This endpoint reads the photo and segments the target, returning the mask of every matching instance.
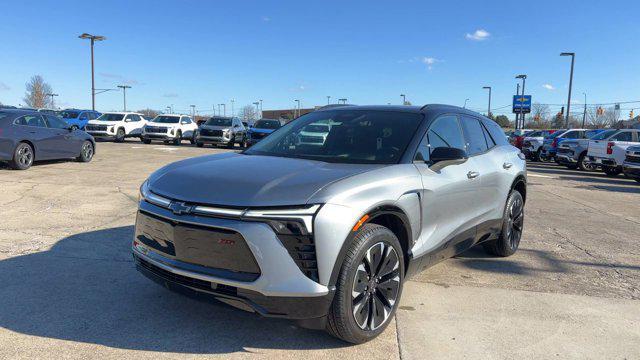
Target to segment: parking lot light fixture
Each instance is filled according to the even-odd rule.
[[[571,56],[570,78],[568,95],[567,108],[565,120],[565,128],[568,128],[569,118],[570,112],[571,96],[572,88],[572,84],[574,65],[575,57],[575,53],[571,52],[564,52],[559,55],[562,56]]]
[[[483,89],[487,89],[489,90],[488,99],[488,104],[487,117],[491,118],[491,94],[492,90],[491,86],[484,86]]]
[[[327,98],[327,105],[330,105],[330,100],[331,96],[326,96]]]
[[[93,35],[86,33],[84,33],[79,36],[79,38],[84,39],[90,39],[91,59],[91,70],[92,92],[91,90],[92,96],[92,110],[96,111],[95,110],[95,88],[94,65],[94,43],[97,41],[102,41],[106,40],[106,37],[98,35]]]
[[[405,94],[400,94],[401,98],[402,96],[403,102],[402,100],[402,105],[406,105],[406,98]]]
[[[117,85],[117,87],[122,89],[123,91],[123,97],[124,107],[123,105],[124,110],[122,111],[126,112],[127,111],[126,104],[126,89],[131,88],[131,86],[125,85]]]
[[[467,97],[464,102],[463,108],[466,108],[466,105],[469,99]]]
[[[44,95],[47,96],[51,96],[51,105],[53,108],[54,104],[54,98],[55,96],[59,96],[58,94],[52,93],[48,93]]]

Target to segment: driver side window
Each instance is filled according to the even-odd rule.
[[[457,116],[453,115],[445,115],[439,117],[432,123],[420,144],[414,160],[429,162],[434,149],[438,147],[450,147],[465,150],[464,140]]]

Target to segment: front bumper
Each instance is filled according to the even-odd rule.
[[[143,133],[142,136],[143,139],[149,139],[154,140],[152,139],[163,140],[170,140],[175,139],[175,134],[161,133]]]
[[[115,133],[110,133],[107,131],[86,131],[87,133],[91,135],[95,138],[113,138],[115,137]]]
[[[175,215],[172,211],[141,200],[139,207],[141,213],[151,215],[175,226],[206,228],[236,233],[243,239],[256,262],[259,271],[250,276],[242,272],[234,273],[201,265],[206,262],[191,261],[193,253],[186,257],[176,252],[178,245],[174,249],[175,256],[158,251],[136,237],[132,247],[133,255],[167,272],[194,280],[207,282],[212,284],[228,286],[258,294],[265,297],[301,298],[316,301],[312,298],[324,297],[330,294],[329,288],[312,280],[303,273],[271,227],[267,223],[203,216],[191,214]],[[168,224],[168,228],[156,230],[166,234],[173,231]],[[191,244],[187,249],[197,248],[199,244]],[[225,256],[224,249],[215,255]],[[140,233],[137,223],[136,234]],[[213,249],[222,249],[219,245]],[[210,289],[197,289],[201,291]]]
[[[220,137],[210,136],[206,136],[198,135],[196,139],[196,141],[201,143],[208,144],[228,144],[232,142],[231,138]]]

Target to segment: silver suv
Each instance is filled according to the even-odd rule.
[[[386,328],[398,307],[404,281],[417,272],[479,244],[496,256],[510,256],[517,250],[522,233],[526,195],[526,167],[523,154],[508,143],[499,125],[483,116],[461,108],[442,105],[418,106],[346,106],[312,112],[292,121],[242,153],[225,153],[183,160],[158,169],[142,186],[132,250],[138,269],[148,277],[173,290],[215,298],[242,309],[268,316],[296,319],[303,327],[324,329],[347,342],[360,343],[374,338]],[[329,127],[328,133],[321,145],[300,142],[300,133],[315,123]]]
[[[245,127],[239,118],[231,117],[222,117],[216,116],[210,118],[201,125],[196,140],[197,147],[202,147],[206,144],[220,145],[224,145],[232,149],[236,143],[243,147],[247,147],[247,135]]]

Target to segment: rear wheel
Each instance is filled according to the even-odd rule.
[[[399,303],[404,275],[404,262],[402,249],[397,238],[388,228],[375,224],[365,224],[354,239],[344,259],[336,286],[336,293],[328,315],[327,331],[332,335],[350,343],[361,343],[371,340],[383,332],[394,315]]]
[[[141,141],[145,144],[150,144],[151,142],[151,140],[146,138],[141,138]]]
[[[78,161],[83,162],[90,162],[92,159],[95,152],[93,143],[89,141],[85,141],[82,146],[81,149],[80,154],[77,158]]]
[[[76,125],[72,125],[70,128],[70,130],[74,131],[79,129],[80,128]]]
[[[618,176],[621,172],[621,170],[617,167],[603,166],[603,170],[606,175],[612,177]]]
[[[204,145],[205,144],[201,142],[197,142],[196,145],[198,147],[203,147]]]
[[[32,147],[27,143],[22,142],[18,145],[14,151],[13,159],[9,163],[12,169],[19,170],[25,170],[31,167],[33,163],[34,159],[34,151]]]
[[[123,128],[119,128],[117,131],[115,139],[115,142],[119,142],[119,143],[124,141],[125,139],[126,134],[124,129]]]
[[[512,190],[507,201],[504,212],[502,230],[498,239],[484,243],[482,247],[489,253],[497,256],[506,257],[514,254],[518,248],[522,234],[524,221],[524,203],[522,195],[517,190]]]

